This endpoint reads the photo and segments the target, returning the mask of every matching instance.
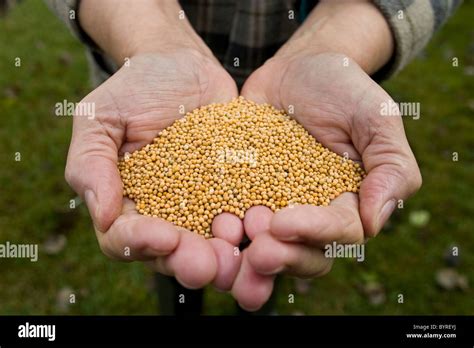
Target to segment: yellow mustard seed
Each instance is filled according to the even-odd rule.
[[[223,212],[233,213],[242,219],[246,210],[255,205],[265,205],[275,212],[289,205],[309,204],[326,206],[342,192],[357,192],[365,173],[358,164],[335,153],[324,147],[299,124],[284,112],[266,104],[258,104],[240,97],[226,104],[212,104],[193,110],[166,129],[162,130],[152,143],[120,159],[118,165],[124,187],[123,194],[133,200],[139,213],[148,216],[158,217],[184,227],[207,238],[212,238],[211,226],[214,217]]]

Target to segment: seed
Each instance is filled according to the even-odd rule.
[[[257,104],[240,97],[226,104],[211,104],[192,111],[159,134],[152,143],[120,159],[118,165],[124,188],[124,195],[134,200],[139,214],[158,217],[184,227],[207,238],[212,238],[211,227],[213,218],[223,212],[231,212],[243,219],[246,210],[255,205],[264,205],[275,211],[290,205],[304,204],[327,205],[342,192],[357,192],[365,175],[359,164],[336,154],[324,147],[299,124],[282,111],[267,104]]]

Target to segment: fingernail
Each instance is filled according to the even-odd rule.
[[[85,191],[84,196],[85,201],[92,219],[97,229],[98,210],[98,206],[97,199],[95,193],[91,190],[90,189]]]
[[[379,215],[377,223],[377,232],[381,229],[390,216],[394,210],[396,206],[396,201],[395,199],[391,199],[385,203],[380,212]]]

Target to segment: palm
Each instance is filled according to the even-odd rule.
[[[122,186],[116,165],[119,154],[136,150],[151,142],[156,135],[186,112],[208,103],[227,101],[237,96],[237,89],[232,79],[214,60],[200,56],[189,50],[175,54],[149,55],[134,58],[104,83],[83,99],[82,103],[92,103],[95,107],[95,119],[76,117],[66,171],[66,178],[73,188],[84,196],[94,221],[97,236],[102,250],[111,257],[126,260],[152,261],[158,271],[175,276],[180,282],[189,287],[200,287],[211,281],[219,288],[225,289],[230,287],[241,260],[233,255],[236,237],[242,229],[241,222],[236,216],[223,215],[216,217],[212,232],[219,237],[209,243],[200,237],[178,228],[163,220],[139,215],[130,200],[124,199],[122,205]],[[87,195],[88,190],[95,192],[94,199]],[[124,253],[128,248],[130,255]]]
[[[362,162],[368,174],[362,184],[359,197],[351,193],[344,193],[332,202],[329,207],[302,206],[291,209],[284,209],[275,214],[264,207],[253,207],[246,213],[244,227],[252,242],[245,252],[241,270],[246,276],[238,276],[232,292],[243,305],[256,308],[266,301],[271,292],[274,275],[283,271],[301,277],[315,276],[327,273],[332,263],[321,254],[321,247],[333,241],[340,243],[361,243],[365,237],[375,236],[386,218],[384,207],[397,198],[406,198],[420,186],[420,175],[413,155],[406,140],[400,117],[380,117],[380,105],[391,100],[387,93],[381,88],[353,62],[339,54],[323,54],[315,56],[298,57],[292,61],[274,58],[255,72],[244,85],[241,95],[257,102],[267,102],[289,113],[325,146],[339,154]],[[247,296],[248,290],[257,286],[262,291],[259,299]]]
[[[185,113],[198,107],[212,102],[225,101],[237,96],[237,91],[234,83],[224,70],[211,61],[206,61],[191,54],[181,53],[177,55],[144,56],[133,59],[96,90],[83,100],[83,102],[95,102],[98,115],[98,120],[121,146],[123,151],[133,151],[152,141],[159,131],[170,125]],[[123,129],[121,133],[113,134],[116,129]]]
[[[251,78],[244,87],[243,95],[270,103],[289,112],[301,124],[320,142],[325,146],[341,155],[363,163],[367,171],[377,171],[381,174],[386,171],[387,175],[405,175],[404,169],[410,167],[414,159],[405,137],[402,123],[400,117],[384,117],[380,115],[381,106],[393,99],[354,62],[348,61],[345,56],[333,54],[325,54],[315,57],[304,57],[293,64],[287,64],[285,70],[277,63],[271,61]],[[368,190],[368,196],[372,191],[376,192],[386,184],[380,181],[381,175],[364,181],[363,188]],[[392,173],[389,166],[383,167],[382,164],[387,163],[387,155],[397,161],[397,173]],[[375,228],[368,222],[369,218],[363,217],[369,235],[373,235]],[[416,166],[411,171],[414,178],[419,177]],[[270,83],[269,79],[279,79],[280,84]],[[400,145],[393,147],[394,142]]]
[[[369,135],[366,131],[370,124],[377,127],[376,120],[367,116],[377,113],[381,102],[386,102],[390,97],[359,68],[352,62],[346,66],[343,58],[335,60],[331,57],[323,57],[319,60],[309,57],[297,64],[291,65],[283,72],[280,67],[270,61],[267,69],[278,70],[281,74],[264,71],[265,65],[260,72],[261,76],[255,75],[254,80],[249,80],[244,91],[249,98],[256,98],[274,105],[287,111],[315,137],[321,143],[332,150],[342,155],[346,154],[351,158],[359,160],[364,148],[363,144]],[[271,76],[279,76],[282,83],[269,90],[267,80]]]

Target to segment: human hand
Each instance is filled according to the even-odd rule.
[[[316,55],[300,55],[296,57],[273,58],[249,77],[242,90],[242,96],[258,103],[266,102],[291,114],[290,110],[294,108],[293,117],[309,131],[320,143],[339,154],[363,163],[367,174],[360,188],[359,197],[353,193],[343,193],[327,207],[304,205],[283,209],[274,214],[267,207],[253,207],[246,212],[244,223],[245,232],[253,242],[243,253],[242,265],[233,285],[232,293],[243,307],[252,310],[257,309],[267,301],[272,291],[274,275],[282,272],[299,277],[315,277],[327,273],[331,268],[332,260],[324,257],[323,247],[334,241],[343,244],[363,243],[364,239],[375,236],[393,211],[399,199],[405,199],[420,188],[421,177],[416,161],[407,141],[400,116],[383,117],[380,113],[382,103],[391,101],[390,96],[355,63],[342,54],[323,53]]]
[[[122,184],[117,167],[118,156],[138,149],[152,141],[160,131],[182,116],[179,111],[183,106],[186,112],[210,103],[227,101],[237,96],[237,89],[233,80],[215,60],[196,50],[179,48],[171,51],[135,56],[110,78],[81,101],[81,105],[91,104],[96,108],[94,118],[75,115],[72,138],[66,168],[66,180],[79,195],[84,198],[93,220],[100,247],[105,254],[115,259],[127,261],[137,260],[150,261],[158,272],[168,275],[174,275],[180,283],[189,288],[199,288],[211,282],[218,288],[225,290],[229,289],[240,265],[241,258],[233,253],[234,247],[240,240],[242,232],[242,223],[238,217],[230,214],[222,214],[215,219],[212,226],[215,238],[210,241],[161,219],[139,215],[133,202],[122,197]]]

